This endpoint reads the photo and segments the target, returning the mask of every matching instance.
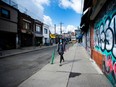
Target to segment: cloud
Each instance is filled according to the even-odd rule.
[[[68,31],[70,31],[74,32],[76,30],[74,29],[78,29],[76,27],[72,25],[68,25],[66,29],[68,33]]]
[[[84,0],[60,0],[59,6],[66,9],[68,8],[72,9],[77,13],[82,13],[83,8],[82,10],[83,6],[83,4]]]
[[[44,15],[43,18],[45,24],[52,26],[53,25],[52,20],[49,16]]]
[[[74,26],[72,25],[68,25],[66,26],[62,26],[62,33],[67,33],[69,31],[74,32],[76,30],[74,29],[78,29]],[[59,35],[60,33],[60,26],[57,26],[56,29],[56,31]]]
[[[67,0],[60,0],[60,6],[65,7],[63,8],[67,8],[71,6],[71,2]]]
[[[48,5],[50,4],[50,1],[48,0],[33,0],[36,4],[41,5],[45,5],[43,4]]]
[[[53,32],[54,34],[54,27],[51,17],[47,16],[48,15],[43,15],[43,23],[47,24],[48,26],[49,24],[49,28],[52,34]]]
[[[49,16],[45,15],[43,16],[44,22],[45,24],[49,25],[49,30],[50,28],[51,33],[55,33],[54,25],[51,18]],[[76,27],[72,25],[68,25],[65,27],[66,26],[62,26],[62,33],[67,33],[69,31],[75,32],[73,31],[77,28]],[[57,26],[56,24],[56,33],[60,34],[60,24]]]
[[[32,18],[37,19],[41,21],[43,21],[44,9],[43,5],[49,5],[50,4],[50,0],[11,0],[17,3],[18,5],[19,10],[22,12],[27,14],[31,16]]]

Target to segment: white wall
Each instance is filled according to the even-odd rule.
[[[47,42],[48,44],[50,40],[49,35],[49,26],[45,24],[43,26],[43,45],[45,42],[45,38],[47,38]],[[47,34],[45,34],[45,30],[44,32],[45,27],[47,30]]]

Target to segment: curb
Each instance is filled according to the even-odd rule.
[[[22,52],[19,52],[8,54],[1,56],[0,55],[0,59],[11,56],[22,54],[31,52],[36,51],[38,51],[42,49],[46,49],[49,48],[54,47],[56,46],[52,46],[48,47],[45,47],[37,49],[34,49]]]

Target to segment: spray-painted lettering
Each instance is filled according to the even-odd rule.
[[[111,78],[112,78],[113,84],[116,84],[116,12],[112,12],[114,13],[106,16],[105,17],[107,18],[102,18],[104,19],[100,20],[100,22],[96,23],[95,28],[94,34],[95,36],[94,35],[95,39],[94,39],[95,41],[95,49],[96,49],[102,53],[102,54],[106,56],[103,62],[103,70],[107,75],[108,76]]]

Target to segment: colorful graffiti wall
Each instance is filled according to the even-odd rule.
[[[114,11],[113,9],[106,12],[108,13],[103,12],[106,14],[101,18],[99,19],[101,20],[96,21],[94,27],[94,36],[95,50],[99,51],[99,52],[105,56],[105,58],[103,60],[103,71],[114,86],[116,86],[116,8]]]
[[[87,44],[87,51],[89,55],[91,55],[91,51],[90,44],[90,28],[87,33],[87,42],[86,40]]]

